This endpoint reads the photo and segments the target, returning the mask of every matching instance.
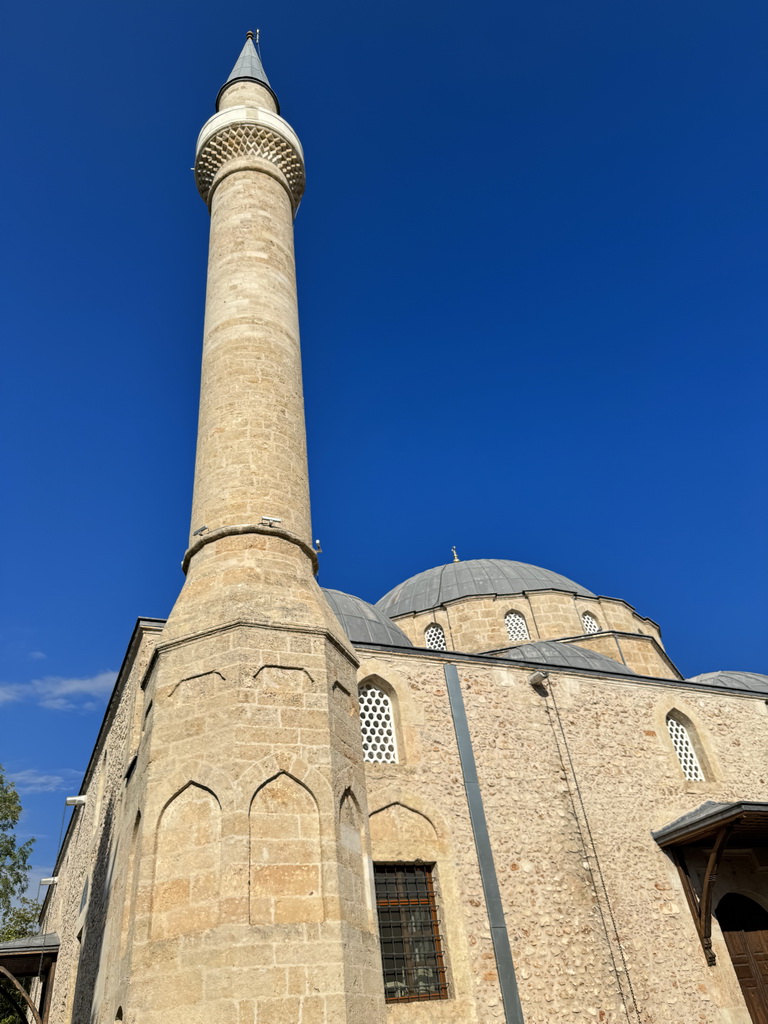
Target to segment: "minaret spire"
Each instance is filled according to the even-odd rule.
[[[272,94],[279,113],[279,103],[275,94],[271,87],[262,63],[260,55],[254,43],[254,32],[249,30],[246,35],[246,40],[241,52],[229,76],[219,92],[216,103],[217,110],[223,92],[235,82],[255,82],[264,87]],[[259,30],[256,30],[256,40],[258,44]]]

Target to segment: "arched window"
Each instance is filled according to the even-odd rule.
[[[509,611],[505,616],[505,623],[509,639],[512,641],[522,641],[529,640],[530,637],[525,618],[522,614],[516,611]]]
[[[427,648],[434,650],[446,651],[446,644],[445,633],[440,625],[433,623],[425,631],[425,643]]]
[[[687,728],[679,719],[674,712],[670,712],[665,718],[671,739],[685,778],[690,781],[703,781],[705,778]]]
[[[594,616],[587,612],[582,614],[582,622],[585,635],[586,634],[593,634],[600,631],[600,627]]]
[[[391,700],[388,695],[372,683],[360,685],[358,697],[359,703],[361,731],[364,761],[374,763],[397,763],[398,757],[395,725]]]

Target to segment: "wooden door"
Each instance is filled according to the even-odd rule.
[[[723,897],[718,905],[716,913],[747,1006],[754,1024],[768,1024],[768,912],[752,900],[739,894],[731,893]]]

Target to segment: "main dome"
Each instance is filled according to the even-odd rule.
[[[450,563],[427,570],[412,577],[394,588],[377,602],[375,607],[391,618],[410,613],[422,612],[467,596],[515,595],[529,591],[556,590],[588,597],[596,597],[592,592],[558,573],[522,562],[498,559],[476,559]]]

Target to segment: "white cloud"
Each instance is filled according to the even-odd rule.
[[[37,650],[33,650],[35,651],[30,651],[28,656],[32,660],[44,660],[48,657],[44,652]]]
[[[42,707],[54,710],[74,710],[91,711],[103,706],[103,700],[111,691],[116,679],[116,672],[102,672],[90,677],[80,678],[68,678],[56,676],[48,676],[23,684],[12,683],[0,685],[0,705],[11,702],[32,701]]]
[[[71,780],[80,773],[71,769],[56,769],[51,772],[46,772],[35,769],[26,769],[11,773],[9,777],[13,782],[19,794],[26,794],[44,792],[53,792],[65,790],[71,787]]]

